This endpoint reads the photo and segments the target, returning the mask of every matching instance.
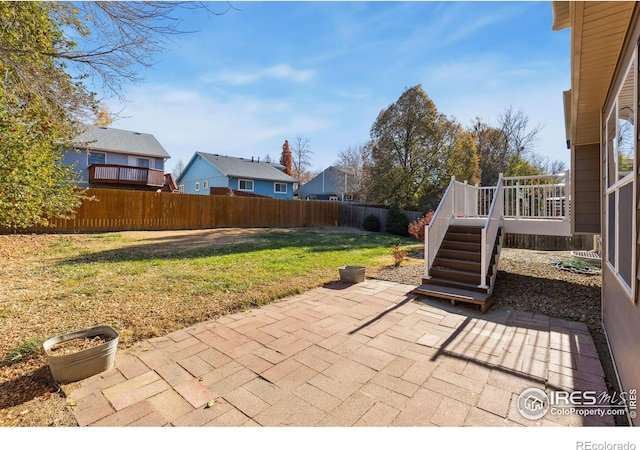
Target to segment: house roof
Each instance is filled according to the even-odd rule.
[[[157,140],[153,135],[119,129],[95,126],[93,125],[86,125],[84,131],[75,139],[75,145],[80,148],[85,148],[91,150],[99,150],[112,152],[159,158],[171,158],[168,153]]]
[[[292,177],[280,170],[283,166],[253,159],[240,158],[200,152],[196,152],[193,158],[198,155],[223,172],[226,176],[240,178],[246,178],[273,181],[279,181],[293,183],[297,181]]]
[[[552,5],[553,11],[553,31],[571,27],[571,91],[565,93],[565,114],[568,127],[566,136],[572,145],[600,143],[600,123],[601,109],[604,103],[616,69],[616,65],[623,45],[625,36],[636,2],[597,1],[575,2],[571,1],[563,2],[553,1]]]

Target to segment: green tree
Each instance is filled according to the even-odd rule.
[[[82,123],[89,121],[99,112],[96,97],[84,84],[87,80],[101,81],[104,92],[122,96],[122,83],[142,80],[138,69],[152,65],[154,55],[161,51],[170,37],[179,33],[179,22],[171,13],[178,8],[209,8],[198,3],[182,2],[0,2],[0,226],[17,229],[46,224],[52,217],[71,217],[84,196],[84,190],[76,188],[77,179],[72,169],[61,164],[65,148],[69,148],[81,130]]]
[[[432,100],[426,95],[421,86],[417,85],[404,91],[397,101],[381,111],[371,129],[371,159],[370,182],[368,188],[368,196],[373,202],[390,205],[397,204],[406,209],[416,209],[420,203],[420,193],[427,190],[438,167],[439,157],[437,149],[438,125],[441,116]]]
[[[46,8],[39,4],[30,2],[1,2],[0,7],[0,71],[2,78],[0,85],[0,226],[16,230],[36,225],[47,225],[50,217],[70,217],[79,205],[84,191],[77,189],[77,179],[71,168],[60,164],[64,155],[63,144],[71,141],[77,133],[77,122],[73,117],[93,106],[93,96],[64,72],[64,65],[50,56],[62,38],[62,33],[49,16]]]
[[[435,105],[419,85],[404,91],[398,100],[380,113],[371,130],[370,155],[370,162],[367,192],[371,201],[389,205],[396,204],[405,209],[426,211],[436,208],[452,176],[473,183],[479,180],[478,158],[472,137],[457,121],[438,112]]]

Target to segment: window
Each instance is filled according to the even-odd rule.
[[[287,192],[287,184],[285,183],[276,183],[278,182],[274,183],[274,191],[275,193],[286,194]]]
[[[137,167],[149,168],[151,167],[150,160],[151,159],[143,158],[138,158],[137,161]]]
[[[91,152],[89,153],[88,154],[88,166],[90,166],[94,164],[105,164],[106,160],[106,153],[95,152]]]
[[[253,180],[247,180],[242,179],[238,180],[238,190],[243,191],[251,191],[251,193],[254,189],[254,184]]]
[[[179,185],[178,190],[180,193],[184,193],[184,184],[180,184],[182,185]]]
[[[606,260],[610,268],[616,274],[631,295],[633,290],[632,278],[634,262],[634,228],[633,223],[634,209],[634,161],[636,149],[635,133],[636,93],[636,61],[635,56],[629,65],[621,86],[612,104],[607,111],[604,134],[606,177],[606,211],[607,239]]]
[[[203,183],[203,189],[205,189],[205,190],[209,188],[209,184],[208,180],[204,180]]]
[[[195,190],[197,193],[200,189],[200,182],[195,182]]]

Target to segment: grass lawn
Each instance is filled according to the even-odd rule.
[[[394,263],[391,246],[397,244],[408,251],[422,246],[413,239],[341,228],[277,230],[255,229],[226,229],[170,232],[130,232],[84,235],[0,235],[0,256],[5,261],[0,270],[0,319],[3,338],[0,344],[0,359],[5,363],[36,355],[41,350],[41,343],[49,337],[97,325],[110,325],[120,333],[120,345],[126,347],[142,339],[160,335],[228,313],[261,305],[338,279],[338,267],[345,265],[364,265],[372,272]],[[407,259],[402,265],[416,264],[422,261]]]

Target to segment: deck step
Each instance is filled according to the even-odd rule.
[[[436,258],[440,258],[451,259],[459,261],[475,262],[480,263],[481,261],[481,253],[477,252],[451,249],[440,248],[437,254]]]
[[[445,235],[444,240],[448,241],[461,242],[468,242],[481,243],[481,235],[479,234],[459,233],[448,231]]]
[[[473,252],[480,252],[481,248],[481,243],[468,242],[464,242],[450,241],[445,239],[442,243],[440,249],[455,250]]]
[[[478,283],[469,282],[465,282],[442,278],[436,276],[432,276],[429,278],[422,278],[422,285],[430,285],[443,286],[462,289],[472,291],[483,292],[487,292],[488,289],[479,287]]]
[[[477,273],[479,274],[481,271],[481,262],[477,261],[473,261],[463,260],[456,258],[448,258],[440,256],[440,251],[434,260],[433,267],[438,266],[461,271]]]
[[[491,305],[492,301],[491,294],[480,292],[445,286],[427,285],[423,284],[412,291],[414,294],[445,299],[450,300],[454,306],[457,301],[480,305],[482,313],[485,313]]]
[[[433,266],[431,270],[430,269],[430,274],[435,277],[455,281],[459,281],[467,283],[474,283],[478,286],[481,277],[479,272],[470,272],[468,271],[451,269],[439,266],[440,267]]]
[[[460,233],[480,235],[481,234],[482,226],[462,225],[450,225],[448,229],[448,232],[456,233]]]

